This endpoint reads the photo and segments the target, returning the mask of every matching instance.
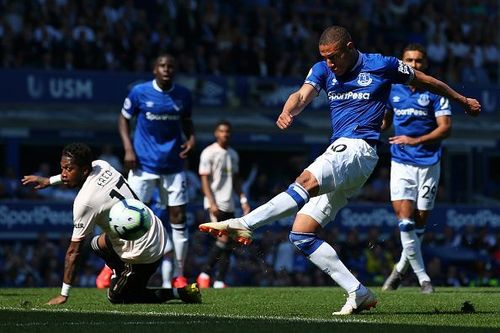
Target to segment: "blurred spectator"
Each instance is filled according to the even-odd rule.
[[[117,170],[121,173],[125,172],[124,171],[123,166],[122,159],[117,156],[117,154],[115,154],[113,146],[110,144],[105,144],[102,148],[101,154],[99,155],[98,159],[106,161]]]
[[[180,72],[189,73],[276,76],[304,76],[314,56],[310,51],[316,46],[310,42],[331,22],[346,26],[360,42],[360,50],[398,55],[402,43],[417,42],[428,46],[432,73],[453,71],[453,66],[443,67],[445,59],[464,58],[477,46],[482,49],[483,64],[474,63],[475,68],[481,67],[492,82],[498,77],[498,48],[494,38],[498,17],[498,2],[477,3],[468,1],[362,0],[337,2],[333,11],[329,0],[315,0],[313,4],[298,0],[287,2],[230,2],[218,0],[180,1],[171,0],[142,2],[130,0],[119,2],[108,0],[83,4],[74,0],[60,1],[26,2],[7,0],[0,3],[1,66],[5,68],[24,68],[28,67],[47,68],[143,71],[148,69],[146,60],[163,51],[167,51],[182,59]],[[462,66],[462,63],[453,61],[452,65]],[[448,46],[443,55],[443,44]]]

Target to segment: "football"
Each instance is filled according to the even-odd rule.
[[[145,204],[138,200],[134,199],[125,199],[113,205],[109,213],[109,224],[111,232],[120,238],[126,240],[136,240],[143,236],[149,229],[151,225],[151,217]]]

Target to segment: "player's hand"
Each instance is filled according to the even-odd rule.
[[[49,186],[50,186],[49,178],[37,176],[35,175],[26,175],[28,176],[24,176],[21,180],[22,185],[24,186],[32,184],[35,184],[34,188],[37,189],[43,189]]]
[[[218,219],[219,217],[220,212],[218,206],[214,204],[209,207],[209,212]]]
[[[282,130],[287,128],[290,127],[293,122],[293,117],[290,113],[286,112],[282,112],[279,116],[276,122],[277,126]]]
[[[188,157],[188,153],[194,148],[195,144],[195,140],[193,136],[191,136],[188,140],[181,145],[181,149],[182,149],[179,155],[182,159],[184,159]]]
[[[126,170],[132,170],[136,169],[137,165],[137,161],[135,152],[131,149],[129,150],[125,150],[124,161],[124,166]]]
[[[481,111],[481,106],[479,102],[475,99],[471,98],[465,98],[465,102],[464,107],[465,113],[473,117],[478,117]]]
[[[247,215],[251,210],[251,208],[249,204],[247,203],[245,203],[241,205],[242,211],[243,211],[243,215]]]
[[[391,137],[389,139],[389,143],[392,144],[406,145],[413,146],[419,144],[418,139],[403,135],[399,135],[401,136],[397,136]]]
[[[47,305],[58,305],[66,303],[68,298],[67,296],[59,295],[55,297],[48,301]]]

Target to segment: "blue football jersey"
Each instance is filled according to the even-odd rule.
[[[393,123],[395,130],[395,135],[404,135],[412,137],[418,137],[429,133],[434,130],[437,126],[436,118],[442,116],[451,116],[451,110],[449,100],[446,98],[427,91],[417,90],[413,91],[410,87],[402,85],[396,84],[392,88],[388,102],[388,108],[394,112]],[[392,159],[397,162],[407,164],[423,166],[433,165],[439,162],[441,155],[441,142],[417,145],[416,146],[400,145],[391,145]]]
[[[380,139],[380,129],[392,83],[409,83],[414,77],[414,70],[394,57],[386,57],[379,54],[367,54],[359,53],[358,61],[350,72],[338,77],[327,67],[326,61],[321,61],[315,64],[309,72],[304,83],[311,84],[319,92],[321,88],[326,91],[329,102],[330,115],[333,132],[331,138],[331,142],[340,137],[368,139]]]
[[[133,143],[140,169],[150,173],[159,174],[169,174],[183,171],[183,161],[180,157],[182,139],[182,118],[191,118],[192,100],[189,90],[181,86],[174,84],[170,90],[164,91],[158,86],[155,80],[134,86],[125,100],[121,113],[127,120],[137,116],[137,121],[134,133]]]

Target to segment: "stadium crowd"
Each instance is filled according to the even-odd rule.
[[[220,0],[95,1],[53,0],[0,0],[0,69],[48,69],[146,72],[150,70],[150,62],[161,51],[167,50],[175,55],[180,63],[179,72],[186,74],[271,76],[276,77],[304,77],[317,52],[317,37],[326,25],[337,24],[349,28],[361,51],[398,56],[403,46],[415,41],[426,46],[430,63],[429,73],[452,83],[465,82],[497,82],[499,57],[495,34],[498,26],[498,1],[442,0],[317,0],[313,1],[293,0],[224,1]],[[500,274],[500,234],[490,235],[486,229],[472,228],[458,231],[448,228],[438,234],[427,232],[424,254],[428,263],[428,272],[436,286],[469,286],[497,285]],[[251,285],[264,286],[313,285],[319,286],[333,283],[327,277],[296,252],[285,231],[271,232],[264,230],[250,247],[237,248],[232,258],[227,283],[231,286]],[[43,233],[34,241],[3,241],[0,245],[0,287],[59,286],[68,236],[63,234],[59,240],[50,239]],[[371,285],[381,285],[399,256],[399,238],[397,229],[386,235],[376,227],[363,234],[354,229],[345,234],[332,225],[321,238],[336,244],[336,251],[360,279]],[[302,157],[296,156],[287,167],[291,175],[271,174],[266,165],[254,166],[249,172],[245,189],[254,206],[266,201],[284,188],[305,162]],[[14,170],[5,170],[0,182],[0,199],[72,201],[76,192],[58,188],[37,192],[22,188]],[[200,208],[191,227],[190,251],[186,265],[186,276],[194,281],[206,259],[211,237],[196,231],[198,224],[206,221],[205,212]],[[381,167],[358,199],[389,203],[388,170]],[[88,252],[76,285],[94,288],[96,275],[102,267],[102,261]],[[38,173],[45,176],[53,174],[57,170],[41,163]],[[201,193],[194,191],[191,203],[201,202]],[[403,282],[409,286],[418,284],[413,275]],[[161,285],[161,273],[156,273],[152,285]]]
[[[53,0],[25,1],[3,0],[0,4],[0,66],[4,68],[72,69],[118,71],[149,71],[152,59],[161,51],[170,51],[180,60],[180,71],[186,74],[284,76],[303,77],[316,54],[316,40],[324,27],[333,24],[348,27],[361,50],[398,56],[404,45],[413,42],[421,43],[427,48],[430,62],[429,73],[450,83],[465,82],[497,82],[499,54],[495,36],[498,26],[498,2],[494,0],[477,1],[463,0],[361,0],[351,1],[315,0],[312,5],[310,1],[296,0],[224,1],[220,0],[96,1]]]

